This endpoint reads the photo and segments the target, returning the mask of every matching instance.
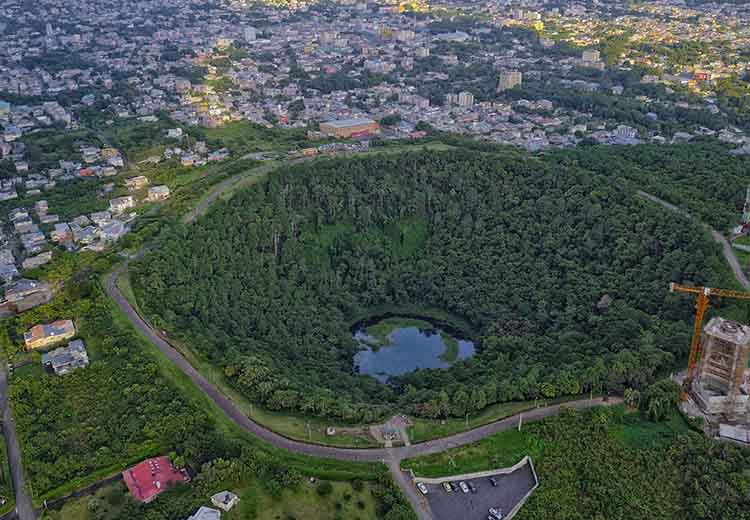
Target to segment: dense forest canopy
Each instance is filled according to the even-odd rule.
[[[536,158],[513,150],[495,153],[424,151],[401,154],[379,154],[359,159],[322,161],[289,167],[220,204],[196,224],[171,230],[158,247],[133,267],[135,289],[144,312],[211,362],[223,367],[229,382],[250,398],[272,409],[288,409],[352,420],[373,420],[389,405],[430,417],[459,416],[493,402],[643,386],[686,352],[691,308],[667,292],[668,281],[707,283],[718,253],[705,231],[691,221],[638,198],[620,178],[586,171],[569,157]],[[349,331],[352,321],[376,309],[441,311],[469,323],[480,345],[477,355],[446,370],[421,370],[384,384],[353,372],[352,359],[358,348]]]

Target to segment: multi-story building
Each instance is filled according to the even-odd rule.
[[[70,320],[58,320],[50,324],[37,324],[24,334],[25,345],[27,350],[31,350],[53,345],[62,342],[71,338],[76,335],[76,329],[74,323]]]
[[[511,89],[517,86],[522,84],[522,73],[519,71],[508,71],[500,74],[497,90],[497,92],[500,92]]]
[[[469,92],[463,91],[458,94],[458,105],[462,107],[469,107],[473,106],[474,102],[474,95]]]

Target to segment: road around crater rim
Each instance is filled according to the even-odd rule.
[[[519,416],[511,416],[477,428],[442,438],[411,445],[407,447],[385,448],[341,448],[299,441],[288,438],[264,427],[247,417],[236,404],[192,366],[183,355],[172,346],[165,337],[152,327],[148,321],[135,310],[116,285],[116,279],[127,271],[127,264],[124,264],[107,276],[105,283],[106,292],[125,314],[133,325],[142,333],[171,361],[179,368],[234,422],[240,427],[277,447],[308,455],[352,461],[381,462],[394,457],[399,459],[436,453],[474,442],[517,425]],[[533,409],[523,413],[524,421],[535,421],[557,414],[561,408],[567,407],[580,409],[605,404],[601,398],[574,401]],[[620,401],[617,399],[610,399],[610,403]]]
[[[750,290],[750,282],[744,272],[731,245],[725,236],[721,233],[700,220],[687,211],[654,195],[639,189],[636,193],[641,197],[650,201],[656,203],[669,210],[683,215],[700,224],[706,228],[710,233],[715,241],[722,245],[722,253],[730,267],[738,283],[746,290]]]
[[[105,289],[110,298],[117,304],[131,323],[136,328],[173,363],[189,377],[235,424],[276,447],[305,455],[351,461],[385,463],[422,520],[432,518],[424,501],[399,468],[401,459],[432,454],[469,444],[514,427],[518,424],[518,414],[477,428],[442,438],[411,445],[407,447],[362,449],[354,448],[339,448],[293,440],[263,427],[246,416],[236,404],[192,366],[148,321],[135,310],[117,286],[117,279],[128,270],[125,262],[105,278]],[[574,401],[530,410],[522,413],[524,422],[536,421],[558,414],[562,408],[582,409],[600,405],[617,403],[620,399],[610,399],[608,404],[599,398]]]
[[[463,432],[446,437],[402,447],[392,448],[339,448],[293,440],[266,428],[247,417],[233,401],[195,369],[179,351],[141,315],[136,311],[117,286],[117,279],[128,272],[127,260],[105,278],[105,291],[118,306],[134,327],[138,330],[175,365],[239,427],[276,447],[311,456],[358,462],[379,462],[387,465],[395,481],[409,501],[420,520],[433,520],[428,503],[412,484],[410,479],[400,468],[400,462],[406,458],[438,453],[478,441],[516,426],[519,421],[519,415],[523,415],[524,422],[533,422],[558,414],[562,408],[582,409],[619,403],[621,399],[610,399],[607,403],[600,398],[580,400],[534,409]],[[207,211],[209,206],[224,193],[247,178],[258,177],[273,169],[272,165],[264,165],[226,179],[204,196],[196,207],[183,217],[183,223],[189,224]],[[141,258],[145,251],[145,245],[133,258]]]

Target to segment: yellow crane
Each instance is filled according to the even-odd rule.
[[[687,398],[687,390],[689,389],[695,374],[695,368],[702,355],[700,338],[704,316],[710,302],[710,297],[723,297],[744,300],[750,300],[750,292],[745,292],[699,286],[685,286],[672,282],[670,285],[670,292],[679,292],[693,294],[697,295],[695,309],[696,309],[687,370],[687,375],[684,382],[682,397],[683,400]]]

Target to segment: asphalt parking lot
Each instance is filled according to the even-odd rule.
[[[487,520],[489,507],[500,507],[504,516],[534,487],[535,481],[530,465],[526,464],[512,473],[494,476],[499,484],[494,488],[487,477],[464,480],[467,484],[471,481],[477,489],[477,493],[464,493],[460,491],[451,493],[446,493],[441,484],[427,484],[428,492],[427,497],[435,520]],[[451,481],[457,484],[461,479]]]

